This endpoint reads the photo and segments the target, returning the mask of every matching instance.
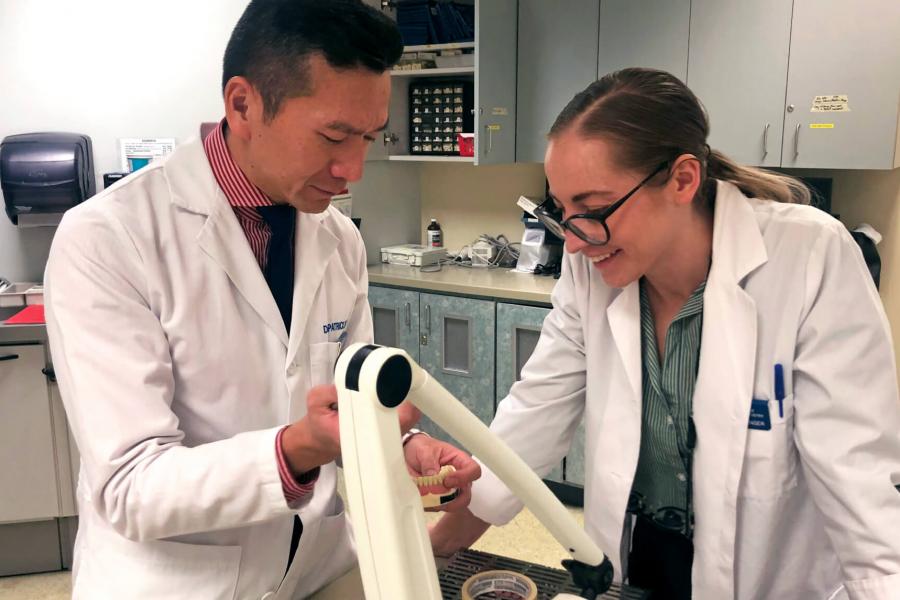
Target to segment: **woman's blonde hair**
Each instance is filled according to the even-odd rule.
[[[704,202],[708,178],[731,182],[749,197],[784,202],[809,204],[811,191],[802,182],[794,178],[757,168],[742,166],[708,146],[709,123],[705,110],[695,95],[676,77],[664,71],[641,68],[628,68],[608,74],[594,82],[574,97],[558,116],[550,131],[550,140],[574,125],[584,137],[609,139],[616,144],[619,165],[630,170],[649,171],[684,154],[691,154],[699,160],[701,167],[701,184],[698,189],[698,201]]]

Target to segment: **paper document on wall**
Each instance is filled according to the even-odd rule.
[[[175,138],[119,138],[121,171],[127,173],[137,170],[148,164],[154,159],[165,156],[174,151],[176,141]]]

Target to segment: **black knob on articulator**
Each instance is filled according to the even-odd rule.
[[[409,391],[412,380],[412,370],[408,360],[401,355],[394,355],[385,360],[378,374],[376,382],[376,393],[379,401],[383,406],[391,408],[396,407],[404,401]],[[359,375],[365,362],[373,352],[382,347],[377,345],[366,345],[358,350],[351,359],[347,367],[345,383],[346,388],[355,391],[359,391]]]

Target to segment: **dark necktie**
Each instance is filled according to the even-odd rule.
[[[282,316],[286,329],[290,333],[293,297],[294,269],[294,256],[293,247],[296,218],[296,210],[287,204],[257,207],[259,213],[270,228],[271,234],[267,254],[267,262],[264,272],[265,278]],[[295,515],[287,565],[289,569],[295,555],[303,529],[301,520]]]
[[[266,268],[264,272],[265,278],[282,316],[286,329],[290,333],[294,280],[294,256],[293,247],[296,218],[296,211],[292,206],[286,205],[259,206],[257,210],[271,230],[271,236],[268,247]]]

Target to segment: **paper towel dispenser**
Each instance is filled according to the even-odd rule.
[[[95,192],[95,185],[91,139],[85,135],[56,132],[42,132],[6,136],[0,144],[0,187],[3,193],[6,212],[13,223],[19,225],[57,225],[64,211],[92,196]]]

